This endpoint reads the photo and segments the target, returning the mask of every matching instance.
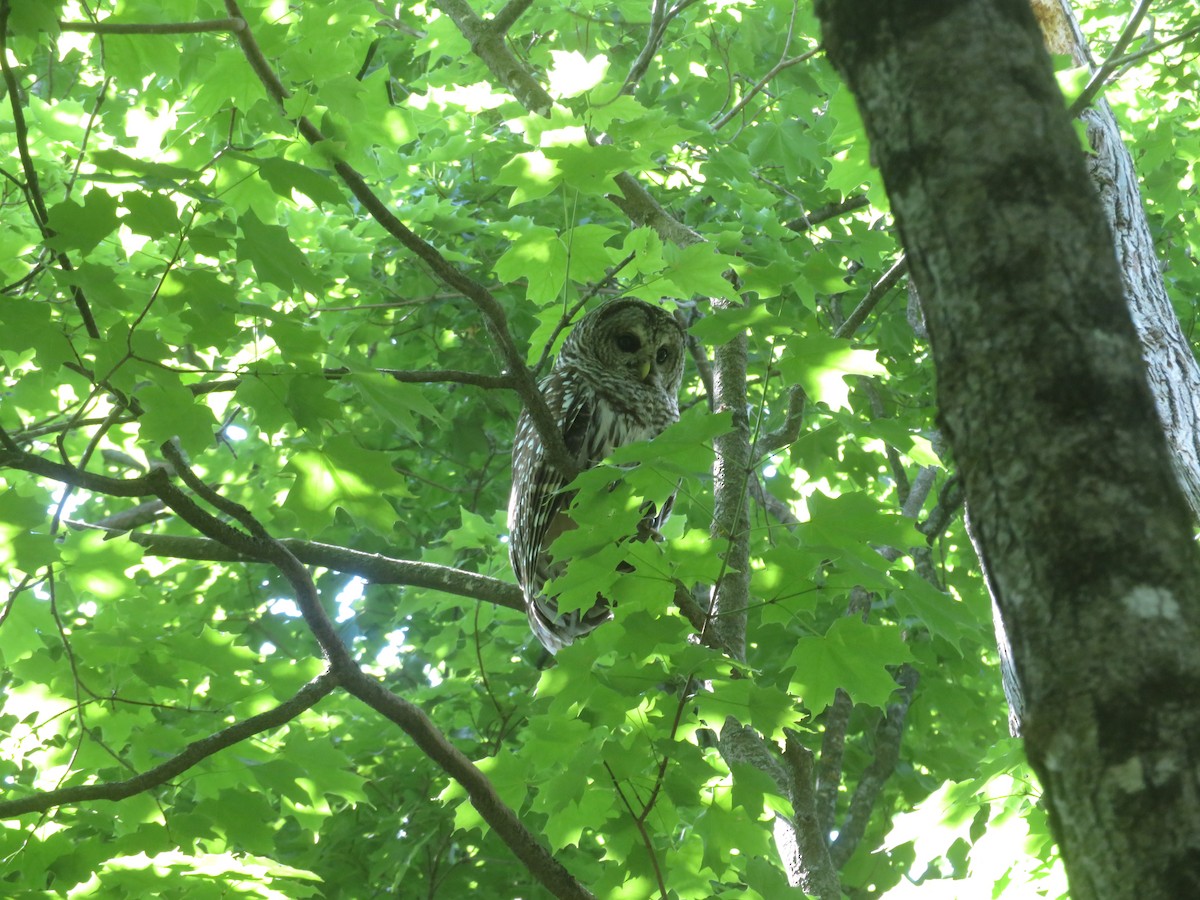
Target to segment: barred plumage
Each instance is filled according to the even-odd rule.
[[[611,302],[586,315],[567,337],[553,368],[539,386],[560,427],[569,452],[580,469],[596,465],[617,447],[653,437],[679,418],[677,396],[683,373],[684,333],[670,312],[640,300],[623,299]],[[612,615],[602,600],[590,609],[559,614],[555,598],[543,595],[544,583],[561,572],[545,551],[557,536],[574,525],[565,513],[572,497],[561,490],[564,482],[557,470],[546,462],[542,442],[528,415],[523,411],[518,421],[513,450],[513,482],[508,513],[510,559],[523,595],[532,630],[542,644],[553,653],[592,630]],[[648,515],[648,526],[657,529],[670,513],[670,502]]]

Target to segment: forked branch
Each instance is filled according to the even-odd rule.
[[[405,226],[377,194],[371,189],[359,172],[342,159],[331,155],[332,166],[349,190],[378,224],[421,260],[438,279],[470,300],[480,312],[498,352],[541,437],[548,458],[570,481],[578,472],[566,449],[562,434],[537,386],[536,380],[513,341],[502,306],[487,288],[455,267],[434,247]],[[236,33],[243,53],[271,99],[310,144],[331,148],[321,130],[304,116],[289,117],[285,105],[291,94],[276,74],[258,46],[251,29],[247,27]],[[226,9],[231,17],[244,18],[236,0],[225,0]]]

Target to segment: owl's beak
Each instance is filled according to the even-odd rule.
[[[647,360],[640,363],[638,371],[640,380],[644,382],[648,382],[651,369],[651,362]]]

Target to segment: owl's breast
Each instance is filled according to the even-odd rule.
[[[608,455],[616,448],[655,437],[668,425],[678,420],[677,405],[660,391],[628,389],[623,392],[598,391],[594,399],[591,434],[588,449],[588,464],[595,464]],[[644,393],[652,397],[639,396]]]

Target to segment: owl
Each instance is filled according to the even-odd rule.
[[[617,447],[654,437],[679,418],[677,397],[683,373],[685,340],[682,328],[669,311],[641,300],[623,299],[607,303],[582,318],[565,340],[552,370],[538,385],[563,435],[568,453],[581,470],[596,465]],[[552,654],[612,617],[607,604],[600,596],[593,608],[559,614],[555,598],[543,594],[544,583],[562,572],[562,563],[552,563],[546,550],[558,535],[576,526],[567,513],[573,495],[562,490],[565,479],[545,457],[544,447],[529,415],[523,411],[518,420],[513,449],[513,481],[508,512],[510,562],[522,591],[532,632]],[[670,500],[658,511],[650,503],[639,533],[655,532],[670,513]]]

